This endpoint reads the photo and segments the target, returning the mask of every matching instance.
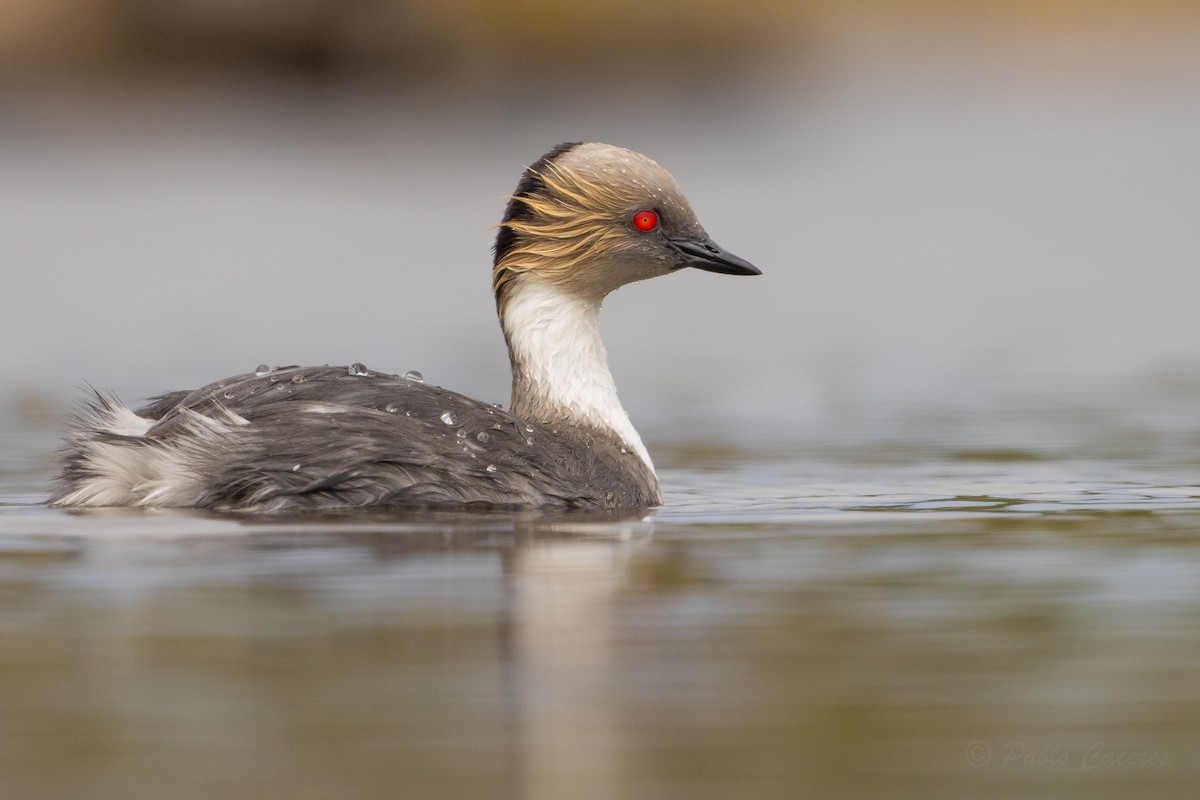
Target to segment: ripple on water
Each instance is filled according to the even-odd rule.
[[[667,498],[658,518],[679,516],[700,517],[711,515],[726,521],[739,519],[806,520],[828,517],[902,515],[905,519],[1002,518],[1129,513],[1174,513],[1200,511],[1200,489],[1189,475],[1168,470],[1135,476],[1116,464],[1081,463],[1064,470],[1064,465],[1033,462],[990,464],[954,463],[868,467],[828,464],[744,464],[729,472],[663,468],[660,472]]]

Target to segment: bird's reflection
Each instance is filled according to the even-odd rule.
[[[620,723],[614,689],[618,681],[616,604],[627,578],[631,555],[652,534],[651,523],[642,517],[617,524],[580,521],[562,521],[519,530],[517,545],[503,554],[510,598],[507,608],[507,624],[501,628],[514,707],[515,761],[521,796],[529,798],[608,798],[621,796]]]
[[[646,509],[616,513],[577,513],[375,512],[241,518],[192,512],[166,512],[175,531],[192,530],[197,541],[234,534],[239,547],[270,557],[290,551],[318,551],[366,554],[383,566],[445,554],[473,562],[497,558],[499,570],[481,572],[478,581],[494,581],[496,646],[501,708],[488,711],[505,732],[505,771],[511,795],[526,798],[610,798],[622,795],[619,636],[620,602],[637,553],[653,536],[652,512]],[[136,536],[141,523],[161,529],[164,513],[148,514],[123,510],[109,521]],[[294,591],[306,591],[307,582],[286,584]]]
[[[616,513],[517,513],[502,515],[438,512],[348,520],[335,514],[319,520],[304,518],[304,537],[323,531],[345,544],[368,548],[376,557],[389,560],[436,552],[494,550],[501,561],[506,601],[500,604],[497,637],[505,687],[510,793],[523,798],[609,798],[621,795],[620,726],[615,690],[620,678],[615,646],[617,602],[627,581],[632,556],[653,534],[651,511],[643,509]],[[292,537],[276,535],[273,546],[287,546]]]

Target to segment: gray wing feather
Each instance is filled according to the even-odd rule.
[[[187,447],[205,488],[195,505],[220,510],[284,510],[357,506],[516,506],[613,508],[657,505],[661,500],[656,479],[637,456],[609,436],[588,428],[558,428],[527,422],[501,409],[441,388],[394,375],[349,370],[345,367],[285,368],[266,374],[242,374],[192,392],[177,392],[157,397],[137,413],[156,421],[145,436],[149,442]],[[196,414],[217,418],[239,418],[247,423],[230,426],[220,438],[197,440],[192,420]]]

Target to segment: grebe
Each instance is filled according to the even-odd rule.
[[[734,275],[758,275],[758,268],[717,246],[702,228],[675,180],[653,160],[629,150],[598,143],[563,143],[526,169],[507,207],[494,244],[493,290],[513,372],[510,411],[425,383],[416,372],[402,376],[379,373],[357,364],[346,367],[265,367],[194,390],[163,394],[136,411],[98,394],[79,415],[67,440],[52,506],[177,506],[229,511],[283,511],[374,506],[421,507],[537,507],[628,508],[660,505],[663,499],[651,459],[618,398],[598,327],[602,300],[617,287],[688,267]]]

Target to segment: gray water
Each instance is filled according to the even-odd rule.
[[[1166,49],[1046,74],[978,55],[857,52],[852,41],[839,57],[747,85],[613,99],[610,88],[590,87],[603,109],[574,96],[437,98],[378,89],[213,84],[4,90],[0,130],[3,287],[0,413],[0,796],[5,798],[314,797],[708,798],[729,797],[1191,797],[1200,779],[1200,331],[1196,323],[1200,107],[1194,103],[1195,50]],[[621,393],[661,472],[665,507],[629,518],[528,514],[386,513],[257,520],[179,511],[65,511],[44,508],[57,442],[84,379],[132,400],[270,363],[359,361],[500,401],[508,384],[487,286],[488,231],[521,167],[558,139],[615,140],[657,156],[681,181],[715,239],[764,268],[758,280],[686,274],[621,291],[605,307],[606,338]]]

